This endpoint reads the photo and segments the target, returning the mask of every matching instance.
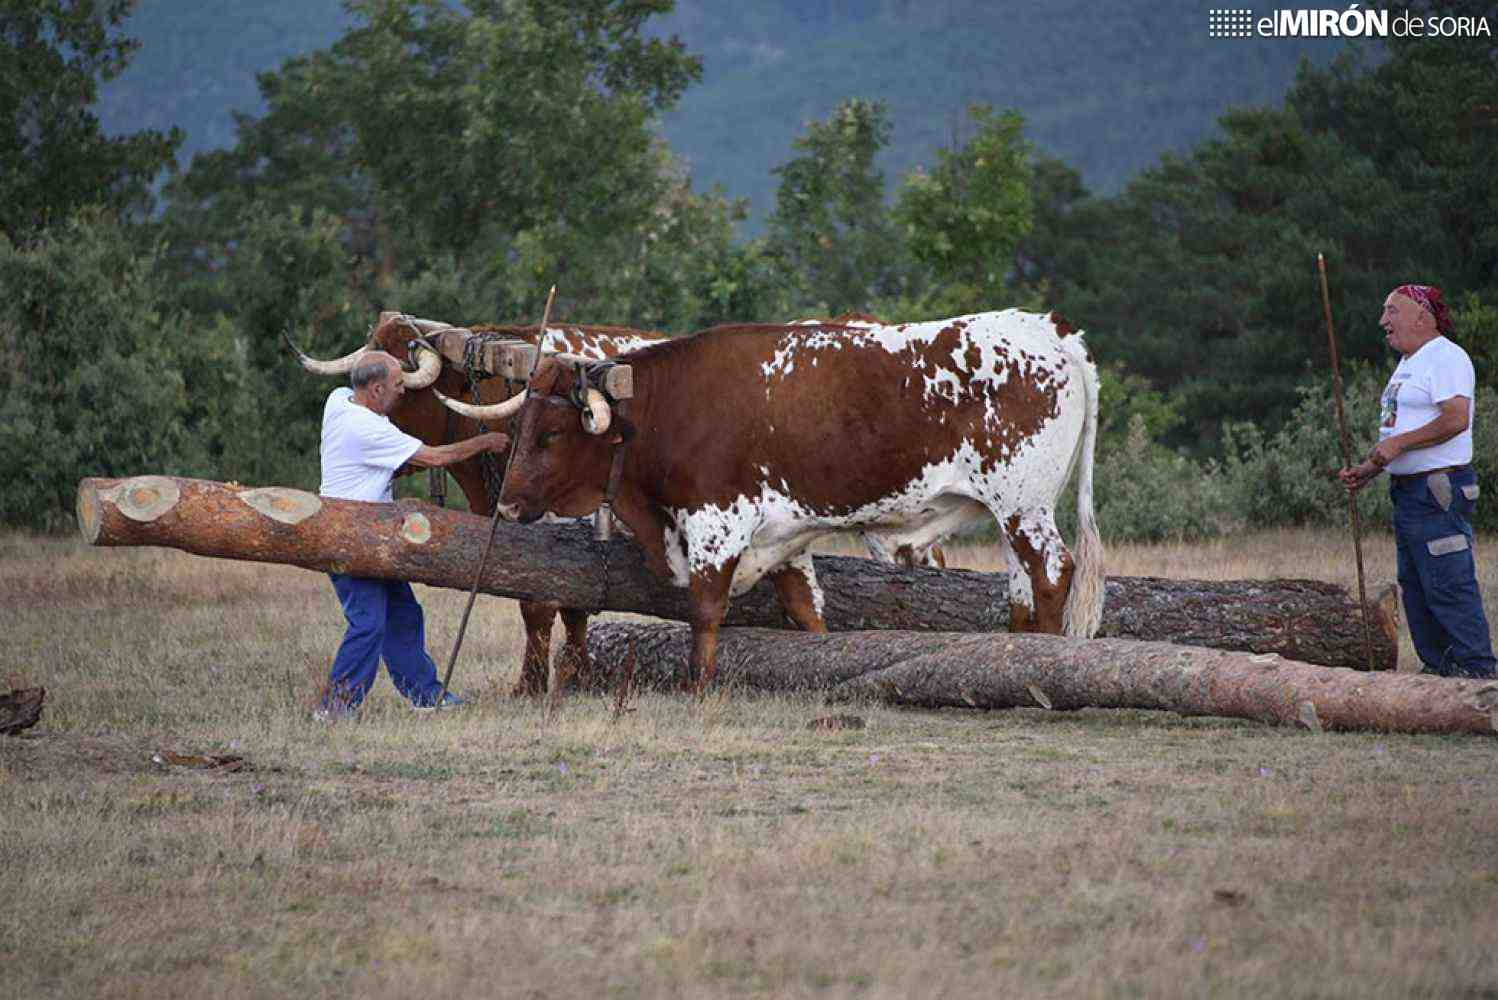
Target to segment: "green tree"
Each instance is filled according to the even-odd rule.
[[[214,475],[243,369],[226,329],[214,326],[194,328],[160,311],[166,297],[153,270],[154,248],[141,252],[132,235],[106,213],[95,210],[43,231],[22,247],[0,235],[0,344],[9,362],[0,369],[0,469],[0,524],[58,528],[71,516],[77,481],[84,476],[123,476],[147,473]]]
[[[575,245],[586,237],[640,231],[669,185],[649,127],[655,115],[672,105],[701,69],[677,41],[647,37],[646,19],[672,8],[666,0],[346,0],[355,25],[329,49],[294,59],[258,79],[269,110],[262,117],[239,116],[235,148],[202,156],[169,188],[174,252],[183,271],[201,273],[228,258],[250,206],[299,211],[305,220],[318,208],[337,219],[362,281],[388,282],[401,272],[418,273],[444,253],[464,262],[480,253],[493,273],[528,259],[546,261],[567,309],[569,296],[591,276],[574,277]]]
[[[6,0],[0,7],[0,231],[15,244],[51,224],[63,222],[79,207],[98,203],[120,212],[143,212],[151,206],[151,181],[170,164],[183,136],[174,128],[168,135],[149,130],[122,137],[106,137],[93,110],[99,83],[116,77],[125,67],[139,43],[115,31],[135,5],[135,0]]]
[[[288,330],[298,346],[314,356],[331,357],[348,353],[364,343],[373,316],[351,286],[347,251],[340,239],[338,219],[317,211],[306,223],[296,211],[275,212],[269,209],[250,212],[234,256],[224,268],[222,280],[235,309],[224,318],[245,360],[243,391],[233,400],[241,415],[226,438],[222,462],[231,477],[248,483],[317,486],[320,414],[327,395],[338,383],[307,374],[291,357],[282,337]]]
[[[911,254],[930,269],[934,283],[947,289],[944,297],[956,308],[985,308],[1006,300],[1005,288],[1013,274],[1014,254],[1022,236],[1031,228],[1034,213],[1031,185],[1030,145],[1023,139],[1023,119],[1016,111],[998,112],[981,103],[968,109],[974,135],[958,149],[939,149],[937,165],[929,171],[918,169],[908,175],[897,199],[896,212]]]
[[[1492,168],[1498,160],[1498,40],[1493,36],[1432,36],[1392,36],[1384,40],[1381,60],[1367,45],[1352,48],[1323,70],[1304,63],[1286,102],[1310,131],[1333,133],[1372,163],[1400,195],[1394,207],[1412,214],[1419,225],[1412,234],[1374,233],[1361,250],[1371,259],[1395,261],[1414,268],[1399,280],[1442,284],[1453,299],[1471,291],[1491,298],[1498,290],[1498,182]],[[1489,29],[1498,29],[1498,4],[1487,2],[1417,2],[1370,5],[1411,15],[1483,18]]]
[[[1316,252],[1326,254],[1340,349],[1346,359],[1381,363],[1389,356],[1376,322],[1387,290],[1407,280],[1441,284],[1454,304],[1472,292],[1498,302],[1498,190],[1490,166],[1498,147],[1490,109],[1498,105],[1498,66],[1490,39],[1391,38],[1384,60],[1352,53],[1322,71],[1305,64],[1283,107],[1238,109],[1219,118],[1219,134],[1143,172],[1116,198],[1071,198],[1065,185],[1043,195],[1062,208],[1020,250],[1025,277],[1047,288],[1062,311],[1089,331],[1089,343],[1103,360],[1122,362],[1171,394],[1184,419],[1167,441],[1207,452],[1215,450],[1223,420],[1252,420],[1271,436],[1296,407],[1300,381],[1327,368],[1326,337],[1315,267]],[[1420,4],[1415,12],[1483,13],[1497,23],[1492,4]]]
[[[842,101],[825,121],[807,123],[806,134],[792,141],[799,155],[773,170],[780,178],[774,212],[768,221],[767,251],[798,286],[797,308],[831,314],[870,309],[872,299],[898,291],[900,279],[901,246],[885,205],[883,173],[874,167],[876,156],[890,141],[889,111],[882,101],[851,99]]]

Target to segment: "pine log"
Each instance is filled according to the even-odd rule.
[[[907,707],[1040,708],[1066,711],[1085,707],[1166,710],[1184,715],[1233,717],[1316,730],[1370,730],[1391,732],[1492,734],[1498,730],[1498,682],[1450,679],[1411,673],[1370,673],[1306,664],[1277,656],[1121,639],[1076,639],[1046,635],[868,631],[821,635],[753,628],[721,629],[717,645],[718,685],[774,692],[821,691],[832,701],[869,699]],[[627,668],[637,686],[678,691],[692,647],[689,627],[673,624],[603,622],[589,628],[594,684],[604,685]]]
[[[125,480],[84,479],[76,496],[78,524],[85,541],[100,546],[164,546],[212,557],[290,564],[314,570],[397,579],[462,590],[470,589],[490,526],[489,519],[413,501],[379,504],[324,499],[303,491],[274,487],[256,489],[195,479],[143,476]],[[1310,580],[1192,581],[1137,577],[1109,577],[1101,635],[1268,653],[1323,665],[1362,668],[1366,663],[1358,607],[1342,587]],[[645,566],[641,549],[626,537],[596,543],[586,525],[575,523],[520,525],[501,522],[479,587],[484,593],[589,610],[634,612],[681,621],[689,620],[686,592],[656,577]],[[1009,621],[1006,575],[959,570],[903,569],[865,559],[818,556],[814,565],[825,599],[823,614],[831,630],[874,629],[964,632],[1007,631]],[[771,584],[763,581],[731,602],[725,625],[789,628]],[[1379,624],[1375,631],[1375,666],[1393,669],[1397,653],[1397,602],[1388,597],[1368,607]]]

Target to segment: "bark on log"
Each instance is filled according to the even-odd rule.
[[[124,480],[86,479],[79,484],[76,513],[84,540],[100,546],[166,546],[206,556],[290,564],[309,569],[406,580],[461,590],[470,589],[490,526],[489,519],[411,501],[387,505],[323,499],[302,491],[275,487],[256,489],[195,479],[145,476]],[[1189,581],[1139,577],[1109,577],[1101,635],[1268,653],[1330,666],[1362,667],[1366,662],[1357,603],[1340,586],[1312,581]],[[663,582],[645,567],[641,548],[625,537],[598,544],[584,524],[500,524],[479,589],[491,595],[557,603],[570,608],[641,613],[682,621],[689,619],[686,591]],[[964,632],[1006,631],[1009,623],[1006,575],[957,570],[901,569],[866,559],[817,556],[814,566],[825,597],[824,616],[831,630],[873,629]],[[763,581],[731,602],[725,625],[788,628],[772,586]],[[1369,606],[1377,621],[1375,659],[1379,668],[1394,668],[1397,651],[1397,601],[1388,599]]]
[[[1369,673],[1289,661],[1274,654],[1255,654],[1122,639],[1079,639],[1029,634],[996,635],[890,631],[817,635],[753,628],[721,629],[717,646],[718,684],[770,691],[825,691],[831,701],[866,698],[909,707],[1041,708],[1061,710],[1088,707],[1169,710],[1180,714],[1234,717],[1319,730],[1371,730],[1392,732],[1493,734],[1498,728],[1498,682],[1448,679],[1410,673]],[[632,661],[635,685],[677,690],[691,650],[691,630],[683,625],[607,622],[590,627],[589,644],[595,684],[606,684]]]

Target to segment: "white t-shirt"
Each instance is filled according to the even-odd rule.
[[[393,499],[391,486],[394,473],[422,447],[422,442],[395,427],[388,418],[354,402],[352,389],[344,387],[332,391],[325,405],[321,435],[321,495],[331,498],[390,503]]]
[[[1439,416],[1439,403],[1458,396],[1466,397],[1469,401],[1467,426],[1463,431],[1439,444],[1405,452],[1388,464],[1387,471],[1392,474],[1407,475],[1444,467],[1470,463],[1472,456],[1472,423],[1475,412],[1474,398],[1475,376],[1470,358],[1463,349],[1445,337],[1439,336],[1400,361],[1381,396],[1379,440],[1423,426]]]

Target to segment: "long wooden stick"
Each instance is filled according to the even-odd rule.
[[[482,579],[484,571],[495,537],[495,531],[500,515],[499,497],[503,495],[504,481],[508,474],[511,463],[507,460],[504,478],[501,483],[500,494],[493,498],[494,509],[491,516],[490,527],[481,557],[455,639],[454,644],[438,694],[436,703],[439,707],[445,697]],[[550,290],[544,307],[539,336],[544,337],[555,293],[554,284]],[[513,458],[515,443],[512,439],[510,453]]]
[[[1352,467],[1350,438],[1343,403],[1343,391],[1330,305],[1328,285],[1323,255],[1318,252],[1317,260],[1329,346],[1333,383],[1333,391],[1339,427],[1340,445],[1344,467]],[[1362,612],[1363,633],[1369,671],[1375,669],[1372,638],[1367,614],[1363,556],[1362,558],[1360,517],[1355,492],[1347,492],[1355,554],[1359,602]]]

